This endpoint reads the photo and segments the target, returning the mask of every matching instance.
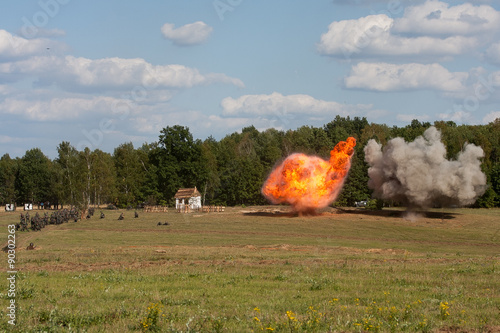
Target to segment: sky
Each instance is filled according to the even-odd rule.
[[[28,149],[39,148],[50,158],[57,158],[57,145],[66,140],[80,151],[87,147],[112,153],[121,144],[131,142],[137,147],[157,141],[161,130],[168,126],[180,125],[188,127],[195,138],[203,140],[211,136],[218,140],[253,124],[259,131],[269,128],[285,130],[308,126],[320,127],[337,117],[366,117],[369,122],[404,127],[414,119],[424,122],[453,121],[459,124],[486,124],[500,117],[500,1],[477,0],[463,1],[441,0],[321,0],[309,1],[287,0],[157,0],[140,1],[120,0],[9,0],[2,4],[0,21],[0,156],[22,157]]]

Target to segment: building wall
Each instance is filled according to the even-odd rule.
[[[187,203],[189,205],[190,209],[194,210],[203,208],[202,207],[201,200],[201,196],[196,196],[198,197],[192,197],[188,199],[180,199],[176,198],[176,209],[183,209]]]
[[[202,207],[201,200],[201,196],[196,196],[198,197],[191,197],[189,200],[189,204],[191,209],[201,209]]]

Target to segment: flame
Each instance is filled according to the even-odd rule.
[[[326,207],[335,200],[341,189],[351,164],[351,160],[356,142],[355,138],[350,137],[345,141],[339,142],[330,153],[331,156],[329,161],[324,160],[319,157],[296,153],[289,156],[279,165],[273,170],[264,184],[262,190],[263,195],[274,204],[285,203],[291,204],[297,212],[313,212],[317,209]]]

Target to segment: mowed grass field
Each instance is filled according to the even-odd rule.
[[[104,211],[106,219],[99,219],[100,210],[89,220],[48,226],[41,231],[17,232],[16,327],[8,324],[6,315],[9,302],[7,281],[0,285],[0,305],[3,313],[0,331],[15,332],[130,332],[138,331],[185,332],[500,332],[500,210],[447,209],[430,211],[417,218],[405,218],[399,210],[368,211],[361,209],[328,209],[316,216],[300,216],[286,212],[287,207],[228,207],[224,213],[140,213],[135,219],[133,210]],[[7,225],[19,222],[20,212],[0,212],[0,236],[3,244],[7,244]],[[2,252],[4,272],[8,271],[6,253]],[[32,242],[36,250],[25,249]],[[125,220],[117,220],[121,212]]]

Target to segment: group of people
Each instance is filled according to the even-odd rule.
[[[125,214],[121,213],[118,219],[119,220],[124,220],[124,215]],[[134,213],[134,218],[138,218],[139,216],[136,210]]]
[[[49,215],[46,211],[42,217],[37,211],[34,216],[30,216],[29,212],[26,212],[26,214],[21,213],[20,218],[20,223],[16,224],[16,229],[20,231],[27,231],[30,229],[34,231],[38,231],[45,227],[46,225],[51,224],[60,224],[69,222],[70,220],[76,222],[80,219],[80,211],[73,207],[70,209],[64,209],[57,211],[51,212],[53,213]]]
[[[16,230],[23,231],[27,231],[30,229],[34,231],[38,231],[45,227],[46,225],[51,224],[57,225],[71,221],[76,222],[83,217],[80,211],[74,207],[70,209],[65,208],[61,210],[52,212],[50,215],[46,212],[41,216],[37,211],[34,216],[30,216],[29,212],[26,212],[26,214],[21,213],[20,218],[20,223],[16,223]],[[87,211],[86,219],[90,219],[94,215],[95,209],[90,207]],[[105,215],[101,210],[100,216],[101,220],[105,218]],[[118,219],[119,220],[124,220],[124,216],[122,212]],[[137,218],[139,217],[138,213],[134,211],[134,217]]]

